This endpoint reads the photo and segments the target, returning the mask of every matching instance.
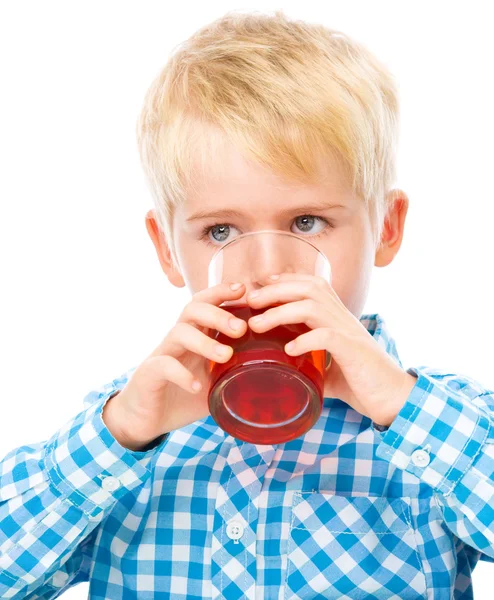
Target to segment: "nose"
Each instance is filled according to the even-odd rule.
[[[257,289],[274,282],[268,277],[274,273],[294,272],[294,267],[289,245],[283,242],[284,240],[279,236],[269,235],[258,236],[258,238],[249,248],[251,269],[251,283],[252,289]]]

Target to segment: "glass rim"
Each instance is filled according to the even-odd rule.
[[[264,229],[266,230],[253,231],[241,234],[232,240],[217,249],[212,256],[209,262],[211,265],[214,260],[225,248],[239,240],[249,236],[265,233],[271,233],[293,237],[308,244],[326,261],[329,267],[329,261],[325,254],[318,249],[314,244],[307,240],[291,232],[287,232],[279,230]]]

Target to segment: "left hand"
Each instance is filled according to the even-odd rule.
[[[339,398],[361,413],[380,425],[389,426],[403,406],[416,382],[416,378],[402,369],[340,300],[330,284],[322,277],[298,273],[282,273],[276,281],[261,288],[257,297],[252,299],[247,294],[247,300],[250,306],[257,309],[277,303],[285,304],[265,310],[262,321],[256,323],[250,318],[247,325],[255,332],[264,332],[283,324],[305,323],[312,330],[295,338],[295,348],[285,352],[293,356],[316,350],[325,350],[332,355],[331,366],[325,371],[324,396]]]

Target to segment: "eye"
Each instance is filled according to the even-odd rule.
[[[216,224],[214,225],[205,227],[202,232],[201,239],[205,239],[206,243],[212,246],[220,245],[222,242],[231,241],[227,239],[228,235],[230,232],[231,226],[228,224]],[[212,233],[214,241],[219,242],[218,244],[215,244],[210,241],[209,235],[210,231]],[[218,238],[215,237],[217,234]]]
[[[227,238],[232,226],[235,230],[236,228],[227,223],[219,223],[211,226],[207,226],[203,228],[200,239],[206,241],[207,244],[214,247],[219,247],[224,242],[230,241],[232,240]],[[297,224],[297,228],[302,231],[312,233],[312,226],[316,220],[327,225],[321,232],[321,230],[311,236],[312,237],[319,237],[328,233],[334,227],[333,223],[322,217],[311,215],[302,215],[295,218],[293,222]],[[209,236],[210,232],[213,235],[214,244]],[[296,230],[292,233],[298,233]]]
[[[314,223],[317,218],[319,221],[323,221],[328,224],[330,224],[326,220],[320,217],[315,216],[311,215],[304,215],[296,218],[293,222],[297,223],[297,227],[301,227],[303,232],[308,232],[312,233],[311,227]]]

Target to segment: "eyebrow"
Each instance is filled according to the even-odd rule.
[[[229,209],[219,209],[212,211],[198,211],[186,219],[187,222],[209,218],[227,218],[236,217],[240,218],[246,215],[240,211]],[[346,206],[339,204],[320,203],[320,204],[305,205],[294,208],[286,209],[279,212],[280,217],[289,214],[304,213],[308,213],[312,211],[316,211],[327,210],[337,208],[346,208]]]

